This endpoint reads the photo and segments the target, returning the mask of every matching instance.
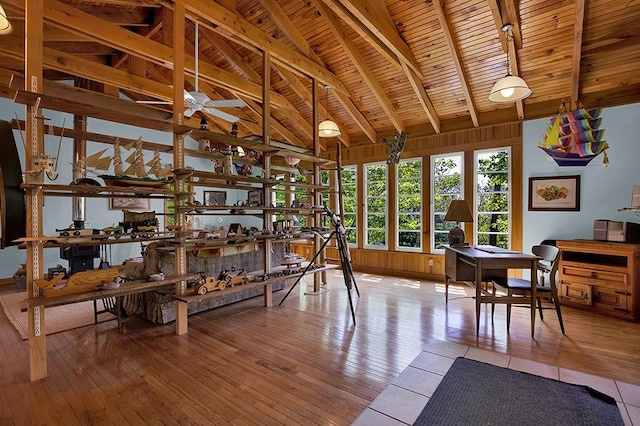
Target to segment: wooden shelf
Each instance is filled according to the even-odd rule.
[[[190,169],[178,169],[173,172],[179,176],[187,176],[191,178],[188,184],[197,186],[228,187],[238,189],[261,189],[260,185],[267,185],[272,186],[276,185],[293,186],[303,188],[323,190],[328,189],[328,185],[319,185],[300,182],[288,182],[281,180],[249,176],[232,175],[201,171]],[[233,186],[235,183],[246,184],[246,187],[238,186]],[[192,179],[197,177],[197,181]],[[248,185],[255,185],[253,187]]]
[[[177,193],[169,189],[160,188],[138,187],[127,187],[97,186],[80,184],[78,185],[61,185],[41,183],[22,183],[21,188],[27,190],[41,190],[46,196],[68,196],[101,197],[107,197],[120,196],[124,194],[133,198],[159,198],[164,199],[171,198],[175,195],[185,195],[188,193]]]
[[[157,289],[181,281],[197,280],[198,276],[193,274],[184,274],[182,275],[174,275],[160,281],[137,281],[123,282],[118,289],[95,290],[45,298],[41,296],[36,298],[28,298],[21,302],[21,308],[36,307],[36,306],[45,307],[50,307],[93,300],[111,297],[123,296]]]
[[[252,281],[246,284],[238,285],[221,290],[217,290],[209,292],[203,295],[197,294],[174,295],[175,299],[185,303],[200,302],[207,300],[226,296],[230,294],[240,292],[244,290],[244,289],[268,285],[276,282],[285,280],[296,279],[303,274],[301,273],[295,273],[289,275],[281,276],[262,281]],[[308,275],[337,268],[339,266],[331,264],[307,271],[306,275]],[[265,273],[262,271],[255,271],[247,274],[249,276],[260,276]],[[287,267],[273,267],[272,272],[285,269]],[[307,262],[303,262],[306,267]]]

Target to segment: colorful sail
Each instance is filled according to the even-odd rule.
[[[606,151],[609,147],[607,142],[603,140],[604,130],[599,128],[602,119],[600,118],[601,108],[589,109],[579,108],[573,111],[566,112],[563,104],[556,116],[547,121],[547,128],[543,141],[539,143],[539,147],[560,166],[585,166],[594,158],[603,152],[603,163],[606,167],[609,161]]]

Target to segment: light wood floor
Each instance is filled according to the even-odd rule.
[[[310,289],[302,282],[280,308],[277,304],[285,292],[275,293],[273,308],[264,308],[260,297],[189,317],[189,334],[177,337],[173,325],[153,325],[135,317],[125,321],[125,334],[117,334],[115,320],[60,333],[47,337],[49,377],[30,383],[28,342],[21,340],[2,312],[0,318],[0,424],[181,424],[296,424],[346,425],[351,423],[433,339],[454,342],[640,385],[640,325],[563,307],[567,335],[562,337],[554,312],[548,310],[544,323],[537,321],[535,340],[531,339],[528,310],[514,308],[510,335],[506,333],[504,306],[498,306],[494,323],[483,308],[479,339],[475,335],[473,300],[455,296],[464,294],[464,287],[455,287],[448,307],[444,304],[443,284],[357,273],[361,298],[355,298],[357,326],[353,326],[345,287],[339,272],[331,272],[328,292],[320,295],[304,295]],[[0,292],[14,291],[6,285]]]

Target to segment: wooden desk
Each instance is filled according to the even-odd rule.
[[[534,336],[535,322],[537,276],[537,263],[540,258],[534,255],[504,249],[492,246],[470,246],[466,247],[445,247],[445,285],[448,294],[449,280],[471,282],[476,286],[476,334],[479,335],[479,324],[481,303],[529,304],[531,311],[531,335]],[[496,278],[506,278],[508,269],[531,269],[531,296],[521,297],[496,296],[482,289],[481,283]]]

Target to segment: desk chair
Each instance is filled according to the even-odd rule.
[[[543,309],[553,309],[551,308],[543,308],[541,302],[541,296],[549,297],[555,308],[562,333],[564,336],[565,332],[559,301],[558,292],[556,281],[556,276],[560,254],[560,250],[557,247],[549,245],[536,245],[532,247],[532,253],[542,258],[538,263],[538,270],[540,274],[538,281],[539,284],[536,289],[537,295],[537,303],[539,310],[541,320],[544,320],[543,315]],[[507,291],[508,296],[527,295],[531,292],[531,281],[526,279],[516,278],[506,278],[508,279],[493,280],[494,290],[498,287]],[[509,330],[512,304],[507,304],[507,330]],[[545,285],[547,276],[549,286]]]

